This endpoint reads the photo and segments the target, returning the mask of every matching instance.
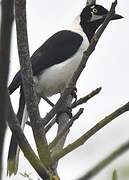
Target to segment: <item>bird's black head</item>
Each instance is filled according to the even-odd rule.
[[[82,12],[80,16],[81,18],[81,19],[80,23],[83,30],[86,34],[88,37],[88,38],[90,42],[94,34],[97,29],[104,21],[109,11],[102,6],[95,4],[97,5],[90,5],[85,7]],[[114,15],[111,20],[114,20],[122,18],[123,17],[117,14],[114,14]]]

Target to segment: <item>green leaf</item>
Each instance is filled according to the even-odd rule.
[[[118,180],[118,178],[117,171],[115,169],[112,174],[112,180]]]

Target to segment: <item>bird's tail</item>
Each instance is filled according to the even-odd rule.
[[[7,169],[7,173],[10,177],[12,174],[16,174],[18,169],[19,157],[20,148],[19,147],[17,144],[16,139],[15,141],[15,137],[12,133],[12,135],[10,143],[8,155]],[[25,103],[23,92],[22,91],[20,98],[19,105],[19,109],[17,114],[18,120],[19,120],[21,124],[21,128],[24,129],[25,125],[26,122],[28,118],[28,114],[27,109]]]

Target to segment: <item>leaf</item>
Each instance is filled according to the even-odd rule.
[[[115,169],[112,174],[112,180],[118,180],[118,178],[117,171]]]

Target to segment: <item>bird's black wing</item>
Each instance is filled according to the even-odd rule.
[[[55,64],[56,64],[60,63],[73,56],[77,51],[81,45],[81,44],[83,40],[82,36],[79,34],[71,31],[65,30],[58,32],[49,38],[40,48],[35,51],[31,58],[32,65],[33,75],[37,75],[42,71],[47,68]],[[9,87],[10,93],[10,94],[14,92],[21,84],[22,83],[21,79],[21,75],[20,70],[15,76],[12,82]]]

